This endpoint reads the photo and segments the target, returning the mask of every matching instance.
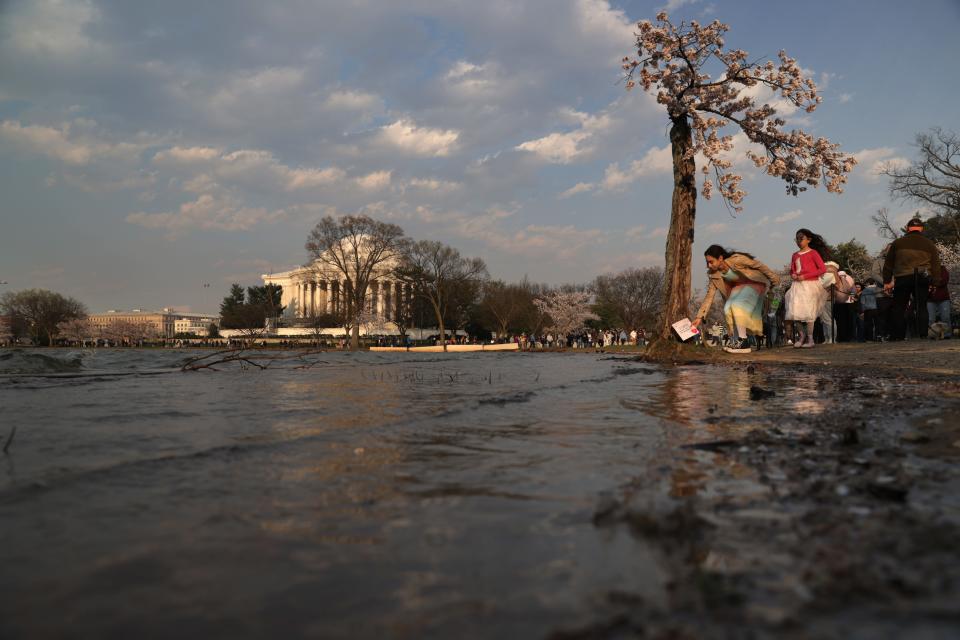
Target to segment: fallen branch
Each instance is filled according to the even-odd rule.
[[[11,431],[9,435],[3,448],[3,453],[6,455],[11,444],[14,438],[17,428],[16,426],[13,426]]]
[[[215,366],[236,362],[243,368],[250,366],[262,370],[268,369],[277,362],[296,361],[301,364],[292,368],[307,369],[319,364],[326,364],[326,361],[315,361],[307,360],[306,356],[325,352],[325,350],[310,350],[289,354],[267,356],[255,355],[245,348],[239,348],[219,351],[195,357],[187,360],[181,367],[181,371],[197,371],[205,369],[219,371]]]

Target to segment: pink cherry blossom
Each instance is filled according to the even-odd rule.
[[[748,151],[747,156],[767,174],[784,180],[787,192],[793,196],[822,181],[829,192],[841,193],[848,174],[856,164],[856,158],[841,152],[838,145],[824,138],[817,138],[799,129],[785,130],[785,121],[770,104],[757,104],[756,98],[743,90],[760,84],[776,92],[785,100],[808,113],[814,111],[821,100],[813,80],[805,76],[795,59],[780,50],[777,61],[751,61],[747,52],[739,49],[725,49],[724,35],[730,27],[716,20],[705,26],[695,21],[673,25],[665,11],[656,15],[656,24],[641,20],[636,36],[637,56],[623,58],[627,89],[639,84],[647,91],[655,92],[658,103],[664,104],[671,119],[688,118],[693,132],[693,146],[686,153],[703,157],[705,174],[713,173],[713,178],[704,177],[701,194],[709,200],[715,187],[727,204],[737,212],[746,193],[741,188],[742,176],[730,171],[732,164],[724,155],[733,150],[733,137],[720,131],[729,124],[735,124],[763,152]],[[705,71],[708,64],[716,69],[713,75]]]

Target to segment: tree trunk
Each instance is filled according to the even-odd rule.
[[[692,133],[686,115],[673,119],[670,134],[672,150],[674,185],[671,210],[671,220],[666,243],[664,300],[659,338],[672,340],[672,323],[688,315],[688,309],[691,293],[691,266],[696,204],[695,158],[686,156],[692,145]]]
[[[351,351],[355,351],[359,350],[359,320],[355,319],[352,326],[351,335],[351,340],[350,347]]]
[[[445,328],[443,320],[443,314],[438,304],[431,299],[431,303],[434,308],[439,327],[441,344],[445,353],[447,350],[447,346],[445,332]]]

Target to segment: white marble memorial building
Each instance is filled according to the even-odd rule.
[[[262,275],[264,283],[279,285],[282,289],[281,303],[284,307],[281,324],[302,325],[319,316],[342,313],[347,302],[342,274],[318,260],[310,264],[284,272]],[[363,315],[369,325],[377,325],[376,333],[387,334],[398,333],[396,323],[402,302],[410,299],[410,287],[390,278],[396,261],[391,259],[377,266],[371,278],[366,297],[366,308]],[[362,331],[370,333],[373,327],[362,327]],[[336,327],[331,327],[333,334],[338,332]]]

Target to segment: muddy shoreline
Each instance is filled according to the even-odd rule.
[[[762,403],[774,398],[778,379],[804,377],[816,390],[826,408],[806,407],[751,429],[745,436],[686,443],[669,473],[674,479],[663,500],[651,502],[641,477],[598,503],[593,522],[600,528],[626,528],[635,536],[658,547],[668,576],[668,603],[648,603],[632,594],[611,592],[596,620],[577,629],[558,629],[552,638],[670,637],[872,638],[912,636],[950,638],[960,636],[960,469],[960,369],[959,344],[916,342],[893,345],[836,345],[813,350],[770,349],[743,356],[707,353],[709,363],[750,379],[750,400]],[[688,418],[722,426],[728,421],[721,398],[710,397]],[[704,363],[697,348],[674,364],[678,370]]]

